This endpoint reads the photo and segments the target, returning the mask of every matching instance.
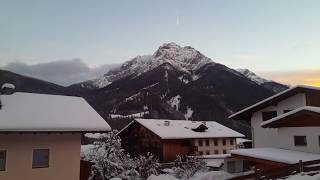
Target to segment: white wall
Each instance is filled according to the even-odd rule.
[[[279,147],[279,145],[278,130],[273,128],[263,128],[259,125],[263,122],[262,119],[262,112],[276,110],[278,113],[278,115],[282,115],[284,110],[289,110],[296,109],[302,106],[306,106],[306,101],[305,94],[303,93],[299,93],[282,101],[278,103],[274,106],[270,106],[263,109],[259,111],[254,113],[251,118],[251,125],[253,129],[253,143],[254,147]]]
[[[320,128],[318,127],[287,127],[285,128],[279,128],[278,132],[279,136],[278,138],[281,143],[279,143],[279,147],[281,148],[293,150],[308,152],[315,153],[320,153],[320,143],[319,145]],[[294,136],[306,136],[307,138],[307,145],[306,147],[300,146],[294,146]]]
[[[0,171],[0,180],[79,180],[80,172],[80,154],[81,134],[77,133],[73,134],[69,133],[53,133],[49,134],[45,133],[41,133],[35,134],[31,133],[25,134],[14,133],[12,134],[0,134],[0,150],[6,150],[7,154],[6,171]],[[33,150],[37,148],[50,149],[49,162],[49,168],[32,168]]]

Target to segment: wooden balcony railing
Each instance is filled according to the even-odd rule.
[[[320,170],[320,158],[319,160],[309,161],[304,162],[300,161],[299,163],[293,164],[292,164],[278,168],[270,169],[264,171],[260,171],[259,169],[255,172],[251,174],[240,176],[235,177],[228,179],[231,180],[237,180],[256,179],[272,179],[284,177],[292,175],[303,172],[317,171]]]

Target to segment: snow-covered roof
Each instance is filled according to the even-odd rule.
[[[246,108],[235,113],[229,116],[230,119],[240,119],[247,118],[252,115],[251,114],[260,110],[264,108],[277,102],[287,98],[297,93],[311,91],[320,91],[320,87],[316,87],[303,85],[298,85],[290,88],[277,94],[263,100]]]
[[[241,134],[216,122],[214,121],[205,121],[205,125],[208,129],[203,132],[198,132],[191,130],[203,124],[203,122],[199,121],[177,120],[154,119],[135,119],[135,123],[136,121],[163,139],[179,139],[202,138],[235,137],[245,137]],[[166,121],[170,123],[167,127],[165,124]]]
[[[318,154],[303,152],[298,151],[288,150],[277,148],[255,148],[251,149],[240,149],[232,150],[231,153],[232,154],[245,156],[272,161],[277,162],[289,164],[293,164],[298,163],[301,159],[303,162],[308,161],[316,160],[320,159],[320,154]]]
[[[281,120],[287,117],[303,111],[313,112],[315,113],[319,113],[320,115],[320,107],[307,106],[303,106],[301,107],[286,113],[280,115],[276,117],[263,122],[260,125],[263,127],[268,127],[268,125],[269,125],[276,122]]]
[[[2,107],[0,110],[0,132],[50,132],[54,131],[63,132],[93,132],[108,131],[112,129],[110,127],[106,122],[83,98],[77,97],[56,95],[52,95],[17,92],[11,95],[1,95]]]

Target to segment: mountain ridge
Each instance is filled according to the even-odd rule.
[[[166,43],[159,47],[152,55],[138,56],[124,63],[119,67],[107,72],[102,77],[92,80],[62,88],[61,93],[58,87],[57,92],[50,91],[51,88],[42,90],[55,94],[59,93],[84,97],[88,102],[113,128],[120,129],[126,125],[134,118],[140,117],[144,118],[177,119],[185,119],[199,121],[216,121],[240,132],[250,137],[251,133],[249,126],[228,119],[229,115],[243,108],[275,94],[277,89],[272,89],[278,85],[270,81],[258,83],[245,75],[237,71],[222,64],[215,62],[190,46],[182,47],[174,43]],[[36,92],[37,87],[33,87],[28,91]],[[269,83],[270,87],[266,87],[263,83]],[[24,83],[23,86],[28,86],[28,83]],[[39,86],[43,89],[43,85],[34,85]],[[283,90],[278,87],[278,91]],[[0,79],[9,79],[0,77]]]

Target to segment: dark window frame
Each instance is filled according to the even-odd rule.
[[[203,140],[201,139],[198,140],[198,145],[201,146],[203,146]]]
[[[49,168],[50,164],[50,149],[48,148],[40,148],[38,149],[33,149],[32,164],[32,169],[43,168]],[[39,157],[40,155],[44,156],[48,156],[46,157]],[[44,162],[35,162],[37,161],[46,161]],[[41,153],[45,153],[46,154],[41,154]],[[39,159],[36,159],[37,158]],[[42,159],[43,158],[45,159]]]
[[[277,111],[263,111],[262,114],[262,121],[266,121],[275,117],[277,117],[278,114]]]
[[[225,146],[226,146],[226,139],[224,137],[222,140],[222,145]]]
[[[227,154],[227,150],[225,149],[223,149],[223,154]]]
[[[0,150],[0,154],[3,153],[4,153],[4,164],[3,169],[0,169],[0,173],[2,171],[6,171],[7,161],[7,150]],[[1,156],[0,155],[0,157],[1,157]]]
[[[234,145],[234,140],[232,139],[230,139],[230,145]]]
[[[214,150],[214,154],[219,154],[219,151],[218,150]]]
[[[218,139],[214,139],[214,146],[218,146]]]
[[[303,136],[299,135],[300,136],[294,136],[294,146],[299,146],[306,147],[307,145],[307,136]]]
[[[205,144],[206,146],[210,146],[210,142],[209,139],[205,139]]]
[[[210,151],[208,149],[206,152],[206,155],[210,155]]]

